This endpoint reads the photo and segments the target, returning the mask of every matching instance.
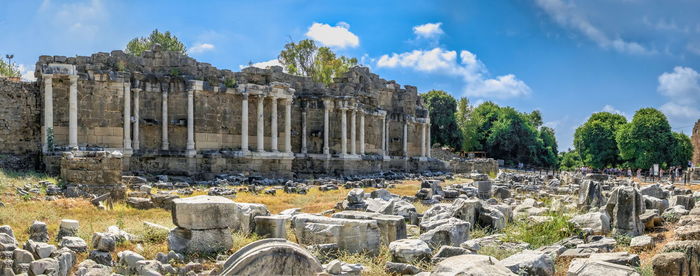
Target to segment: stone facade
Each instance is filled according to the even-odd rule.
[[[122,173],[122,159],[120,153],[113,154],[108,152],[75,151],[77,152],[64,152],[59,162],[61,179],[67,183],[68,190],[72,191],[78,195],[85,193],[100,195],[109,193],[113,199],[121,199],[125,198],[126,188],[121,179]]]
[[[33,168],[37,167],[38,161],[38,152],[40,148],[40,123],[41,106],[39,102],[39,87],[34,83],[26,83],[0,78],[0,102],[4,103],[0,113],[0,167],[12,169],[20,169]]]
[[[41,56],[36,65],[37,82],[25,102],[12,112],[29,114],[13,129],[24,128],[21,145],[14,146],[3,140],[0,149],[11,147],[25,149],[30,152],[42,152],[47,167],[58,168],[56,156],[65,151],[121,151],[124,171],[151,173],[182,174],[206,177],[225,172],[243,172],[256,175],[294,176],[335,175],[377,172],[387,170],[416,171],[445,169],[445,164],[430,157],[430,120],[415,87],[385,80],[363,67],[354,67],[328,85],[314,82],[309,78],[284,74],[279,66],[266,69],[250,67],[238,72],[220,69],[174,52],[160,51],[157,47],[138,56],[118,51],[75,57]],[[2,90],[13,90],[2,96],[19,94],[19,88],[8,88],[2,84]],[[0,114],[0,120],[12,118],[12,114]]]

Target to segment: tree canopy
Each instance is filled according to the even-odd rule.
[[[620,152],[620,157],[627,162],[627,165],[634,168],[649,168],[654,164],[662,164],[670,160],[670,152],[673,147],[675,140],[669,124],[665,115],[661,112],[653,108],[643,108],[636,112],[631,122],[621,126],[616,135],[617,144]]]
[[[164,32],[159,32],[156,28],[149,36],[145,37],[134,38],[127,44],[126,48],[126,52],[139,56],[145,51],[151,49],[153,45],[160,44],[163,50],[180,52],[182,54],[186,54],[186,47],[177,37],[173,35],[168,31]]]
[[[283,65],[287,72],[291,74],[310,77],[315,81],[327,84],[331,83],[334,77],[338,77],[347,72],[349,68],[357,64],[357,59],[343,56],[337,56],[329,47],[318,47],[313,40],[308,39],[297,42],[299,43],[291,42],[286,44],[278,57],[279,62]]]
[[[615,134],[620,127],[627,122],[624,116],[607,112],[592,113],[592,115],[587,122],[577,128],[574,135],[574,144],[583,164],[597,169],[616,166],[621,163],[619,151],[617,145]]]
[[[426,106],[429,112],[431,124],[431,142],[451,147],[456,149],[460,149],[461,143],[461,137],[455,116],[457,105],[456,100],[446,92],[441,90],[432,90],[421,95]]]

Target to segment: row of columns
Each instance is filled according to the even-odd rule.
[[[256,152],[265,152],[264,141],[264,102],[266,97],[269,97],[271,101],[271,141],[270,152],[279,152],[278,145],[278,134],[277,103],[281,98],[274,96],[257,95],[257,109]],[[248,126],[249,122],[248,115],[248,94],[243,94],[241,113],[241,151],[245,153],[249,152],[248,133]],[[282,98],[285,105],[285,124],[284,129],[285,135],[284,152],[288,153],[292,153],[291,144],[291,99],[287,98]]]
[[[135,150],[139,150],[140,88],[131,88],[130,82],[124,82],[123,86],[124,106],[124,154],[129,155]],[[264,141],[264,104],[265,98],[269,97],[271,101],[271,152],[278,152],[278,136],[277,105],[278,97],[273,96],[257,95],[257,152],[265,152]],[[344,102],[339,109],[341,113],[341,156],[348,155],[347,138],[347,112],[351,113],[350,123],[351,127],[350,136],[350,155],[357,155],[356,142],[356,119],[358,111],[347,107]],[[78,149],[77,113],[78,115],[77,86],[78,75],[70,75],[69,104],[69,148]],[[43,78],[45,87],[44,102],[43,151],[48,152],[48,134],[53,128],[53,104],[52,81],[53,75],[44,73]],[[186,154],[191,157],[196,155],[194,136],[194,95],[197,87],[201,88],[201,84],[195,84],[193,88],[187,90],[187,135]],[[169,150],[168,131],[168,100],[169,86],[162,87],[162,125],[161,150]],[[248,121],[248,94],[243,94],[241,112],[241,150],[245,153],[249,152]],[[285,111],[285,123],[284,127],[285,137],[284,149],[285,153],[291,153],[291,99],[284,97]],[[324,100],[324,116],[323,155],[330,155],[329,140],[329,114],[334,104],[330,100]],[[430,119],[426,117],[426,122],[422,124],[421,135],[421,157],[430,157]],[[386,113],[380,114],[382,121],[382,147],[381,152],[383,156],[388,156],[389,134],[389,128],[386,118]],[[359,155],[365,155],[365,113],[360,110],[359,129]],[[301,151],[304,155],[308,152],[307,141],[307,118],[306,110],[302,108],[302,142]],[[408,158],[408,122],[405,120],[403,127],[403,154]],[[131,103],[132,93],[134,98],[133,123],[132,120]]]

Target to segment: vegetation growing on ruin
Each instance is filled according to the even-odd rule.
[[[330,84],[334,78],[342,76],[351,67],[357,64],[357,59],[336,55],[329,47],[318,47],[314,41],[309,39],[305,39],[298,42],[288,42],[280,53],[278,59],[288,73],[295,75],[310,77],[315,81],[327,84]]]
[[[1,58],[0,59],[0,76],[9,77],[20,77],[21,73],[18,66],[16,64],[9,62],[11,61],[6,61]]]
[[[161,32],[156,29],[148,36],[135,38],[130,41],[129,42],[126,47],[126,52],[139,56],[145,51],[151,49],[155,44],[159,44],[163,50],[180,52],[182,54],[186,54],[186,48],[184,44],[174,35],[172,35],[169,31]]]

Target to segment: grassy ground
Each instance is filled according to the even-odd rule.
[[[61,219],[74,219],[80,222],[79,236],[90,245],[92,233],[105,231],[108,226],[117,225],[119,228],[143,238],[140,246],[135,243],[119,243],[117,252],[123,250],[132,250],[152,260],[157,252],[167,252],[167,235],[148,231],[142,224],[146,221],[163,225],[167,227],[174,227],[170,212],[162,209],[139,210],[131,208],[122,203],[115,203],[113,210],[100,210],[93,206],[88,200],[75,198],[46,201],[43,195],[34,195],[33,199],[17,196],[15,187],[22,187],[26,184],[34,185],[43,180],[58,184],[59,180],[44,174],[31,172],[19,173],[0,170],[0,200],[6,207],[0,207],[0,225],[11,225],[18,240],[22,243],[28,239],[27,230],[34,220],[47,222],[50,237],[54,238],[58,231],[58,227]],[[349,190],[341,187],[339,190],[323,192],[314,187],[305,195],[284,193],[280,191],[276,195],[258,194],[243,192],[236,195],[234,201],[265,204],[273,214],[289,208],[301,208],[303,212],[316,213],[332,209],[347,196]],[[373,257],[360,254],[345,254],[340,256],[341,260],[353,263],[361,263],[367,267],[368,275],[383,275],[383,267],[386,260],[388,250],[384,249],[379,256]],[[420,187],[420,181],[401,181],[388,190],[398,195],[414,195]],[[230,253],[260,238],[253,235],[245,235],[234,233],[234,245]],[[427,210],[429,206],[417,204],[419,212]],[[192,195],[206,194],[205,190],[199,190]],[[79,262],[86,258],[86,254],[79,254]],[[365,192],[372,192],[374,188],[365,188]],[[290,240],[294,238],[290,230]],[[53,239],[49,243],[56,244]],[[452,180],[457,182],[465,180]]]

